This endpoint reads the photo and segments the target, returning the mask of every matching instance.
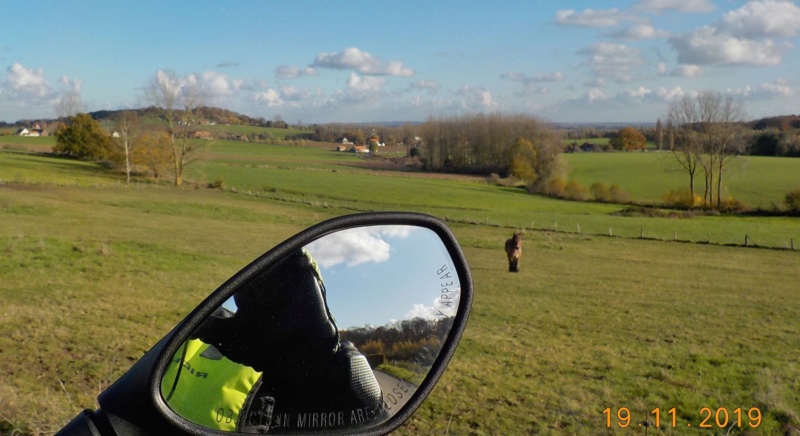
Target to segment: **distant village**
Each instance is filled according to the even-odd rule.
[[[37,122],[32,125],[34,126],[29,129],[24,127],[17,130],[16,133],[17,136],[32,137],[39,137],[48,136],[49,134],[45,128],[43,128],[41,124]]]

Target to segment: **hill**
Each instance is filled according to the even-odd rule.
[[[791,129],[800,129],[800,115],[787,115],[783,116],[764,118],[748,123],[748,126],[755,130],[764,130],[772,128],[784,131]]]
[[[196,110],[205,124],[221,124],[240,125],[264,127],[289,128],[288,124],[281,120],[267,120],[262,117],[252,117],[222,108],[203,106]],[[105,121],[113,119],[125,110],[117,110],[113,111],[105,110],[89,112],[93,119],[100,121]],[[159,117],[159,110],[154,107],[146,107],[148,108],[131,109],[140,117]]]

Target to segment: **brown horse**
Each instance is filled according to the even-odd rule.
[[[505,242],[505,250],[507,254],[509,265],[509,272],[519,272],[519,261],[521,257],[522,253],[522,249],[521,238],[519,234],[515,232],[512,237]]]

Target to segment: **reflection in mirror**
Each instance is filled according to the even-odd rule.
[[[376,226],[347,229],[326,235],[255,275],[195,330],[174,356],[162,378],[161,394],[171,409],[189,421],[214,429],[255,433],[303,433],[336,429],[358,430],[381,424],[402,409],[428,374],[452,326],[459,305],[460,283],[450,257],[440,238],[429,229],[411,226]]]

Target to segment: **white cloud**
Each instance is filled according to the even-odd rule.
[[[433,93],[437,91],[441,86],[439,82],[434,80],[422,80],[411,83],[409,86],[409,89],[414,90],[426,90]]]
[[[39,102],[55,98],[56,94],[44,76],[44,69],[29,69],[18,63],[15,63],[7,69],[7,78],[2,87],[3,94],[13,100],[19,100],[26,104]]]
[[[156,74],[156,81],[158,82],[159,86],[163,88],[167,94],[178,94],[184,85],[184,80],[196,81],[196,77],[193,75],[188,76],[187,79],[182,80],[180,77],[171,72],[167,72],[159,69]]]
[[[622,83],[632,81],[638,74],[638,69],[645,63],[641,56],[639,51],[624,45],[604,42],[595,44],[589,48],[578,51],[578,54],[586,55],[587,59],[583,63],[592,69],[596,77],[611,80]]]
[[[643,24],[636,24],[626,29],[615,32],[609,33],[609,36],[622,39],[634,41],[669,37],[669,32],[659,30],[648,24]]]
[[[716,8],[711,0],[640,0],[633,8],[643,10],[648,12],[659,13],[666,11],[674,11],[688,13],[693,13],[710,12]]]
[[[687,95],[687,92],[683,90],[680,86],[676,85],[675,87],[671,88],[666,88],[662,87],[656,90],[655,94],[662,99],[666,101],[670,101],[681,98],[685,95]]]
[[[297,78],[303,76],[312,76],[317,75],[317,71],[314,68],[310,67],[301,68],[296,66],[281,66],[277,68],[275,73],[278,78],[287,79],[292,79]]]
[[[321,53],[317,55],[312,65],[314,67],[321,68],[350,70],[357,71],[366,75],[384,75],[404,77],[409,77],[414,75],[414,71],[398,61],[391,61],[384,63],[369,53],[354,47],[347,48],[340,52],[328,53]]]
[[[414,71],[406,67],[402,62],[396,61],[389,61],[384,68],[382,72],[376,74],[383,74],[391,76],[402,77],[409,77],[414,75]]]
[[[550,88],[546,86],[539,86],[538,83],[551,82],[562,82],[565,78],[564,73],[558,72],[543,74],[539,74],[532,76],[528,76],[524,74],[512,71],[501,76],[501,77],[509,80],[523,83],[524,87],[522,92],[515,94],[518,96],[527,96],[539,94],[549,94]]]
[[[381,87],[385,83],[385,79],[379,77],[365,76],[360,76],[355,73],[351,73],[346,84],[348,89],[363,92],[376,92],[380,91]]]
[[[436,319],[441,319],[442,315],[447,316],[455,316],[460,302],[460,288],[456,288],[453,298],[446,299],[438,298],[433,301],[432,306],[426,306],[423,304],[414,304],[412,308],[406,313],[404,318],[407,319],[421,318],[429,320]]]
[[[522,92],[515,95],[519,96],[523,96],[542,95],[550,93],[550,88],[546,86],[540,86],[533,83],[529,83],[525,85],[525,86]]]
[[[771,96],[786,97],[795,97],[800,95],[800,90],[796,87],[792,87],[785,84],[780,81],[776,81],[775,83],[765,83],[760,86],[763,92]]]
[[[731,95],[743,97],[753,100],[761,99],[790,98],[800,96],[800,88],[790,86],[785,80],[778,80],[772,83],[765,83],[755,86],[746,86],[741,88],[727,89],[726,92]]]
[[[671,71],[673,72],[669,73],[673,76],[690,78],[697,77],[702,75],[703,71],[701,67],[697,65],[692,65],[682,64]]]
[[[715,27],[705,26],[692,32],[670,37],[669,42],[678,53],[678,61],[683,64],[702,65],[722,64],[756,66],[772,66],[780,64],[784,53],[789,49],[790,45],[779,45],[770,40],[758,41],[736,37],[726,32],[720,32]]]
[[[405,225],[388,225],[380,227],[380,234],[386,236],[386,237],[404,239],[408,237],[410,234],[416,230],[414,227]]]
[[[243,82],[239,80],[229,80],[227,75],[211,71],[206,71],[200,75],[199,83],[208,94],[208,98],[214,99],[231,96],[238,92],[241,87]]]
[[[326,268],[341,264],[350,267],[370,262],[379,263],[389,260],[391,255],[392,248],[385,238],[406,238],[415,229],[410,226],[382,226],[380,227],[364,227],[345,230],[333,233],[323,237],[305,247],[318,264]]]
[[[692,78],[702,76],[704,72],[702,68],[698,65],[682,64],[672,70],[668,70],[666,63],[661,62],[657,64],[657,74],[660,76],[665,76],[667,75],[677,77]]]
[[[73,92],[80,93],[83,84],[83,80],[77,79],[71,79],[66,76],[62,76],[59,80],[61,84],[65,86],[68,90]]]
[[[584,81],[584,86],[589,87],[598,88],[607,86],[607,81],[601,78],[597,78],[591,81],[585,82]]]
[[[390,257],[391,246],[378,235],[364,229],[355,229],[332,234],[318,240],[309,245],[308,250],[319,265],[329,267],[343,263],[350,267],[369,262],[379,263],[387,261]]]
[[[278,107],[283,104],[283,100],[275,89],[269,88],[268,89],[258,92],[253,95],[253,99],[257,102],[265,103],[269,107]]]
[[[499,105],[495,102],[491,93],[482,87],[471,87],[466,85],[458,90],[456,94],[462,97],[460,104],[460,109],[471,110],[495,110]]]
[[[556,82],[563,81],[564,77],[563,73],[559,72],[548,74],[540,74],[533,76],[528,76],[524,74],[512,71],[505,74],[500,77],[513,81],[516,81],[525,83],[538,82]]]
[[[792,37],[797,35],[800,24],[800,7],[790,1],[780,0],[763,0],[749,2],[740,8],[724,14],[720,24],[720,28],[735,35],[748,38],[771,37]]]
[[[525,75],[521,73],[511,71],[501,76],[503,78],[514,81],[524,82],[530,79]]]
[[[540,74],[533,76],[531,80],[534,82],[559,82],[564,80],[564,75],[560,72],[556,72],[551,74]]]
[[[555,17],[556,24],[564,26],[593,27],[607,27],[616,25],[626,18],[624,14],[615,8],[608,10],[595,10],[588,8],[580,12],[573,10],[558,10]]]
[[[653,94],[651,90],[647,89],[640,85],[638,88],[626,90],[622,92],[629,97],[636,98],[643,98],[650,94]]]
[[[589,90],[585,96],[585,97],[588,101],[593,102],[597,100],[602,100],[606,98],[606,97],[603,92],[598,89],[594,88],[590,90]]]
[[[309,90],[286,85],[282,85],[280,88],[280,96],[282,100],[289,101],[303,101],[309,99],[313,94]]]

